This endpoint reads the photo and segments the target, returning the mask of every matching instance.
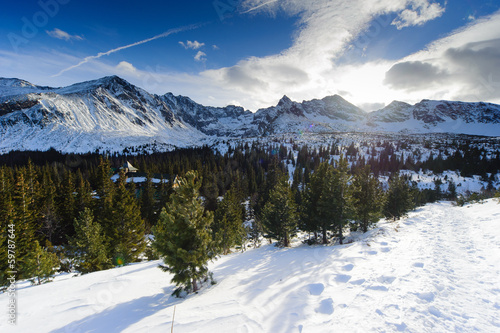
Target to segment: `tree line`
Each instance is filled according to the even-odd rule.
[[[451,185],[447,193],[441,192],[441,185],[437,180],[434,189],[421,191],[396,171],[404,167],[407,159],[396,155],[392,145],[380,144],[386,154],[374,154],[369,161],[359,158],[360,147],[342,147],[335,143],[319,149],[292,144],[292,149],[281,143],[263,145],[256,142],[230,146],[223,155],[207,147],[144,155],[61,154],[57,152],[13,152],[0,157],[0,283],[5,286],[8,268],[7,235],[10,225],[15,225],[18,279],[33,279],[35,284],[45,281],[57,270],[75,269],[83,273],[109,268],[148,258],[164,257],[166,270],[175,269],[184,262],[204,263],[235,248],[244,249],[248,241],[257,247],[262,237],[278,240],[279,246],[288,246],[296,233],[302,231],[309,233],[308,243],[327,243],[335,239],[342,244],[346,230],[360,230],[364,232],[383,216],[396,219],[413,207],[440,199],[456,197]],[[194,264],[175,281],[181,287],[177,292],[197,290],[199,282],[211,280],[206,266]],[[127,159],[140,169],[147,181],[137,185],[127,180],[127,176],[119,168]],[[379,182],[379,176],[392,162],[395,168],[386,187]],[[168,249],[178,249],[187,246],[187,253],[178,252],[179,258],[169,254]],[[498,156],[487,160],[491,169]],[[153,233],[153,247],[146,235]],[[111,180],[112,174],[120,174],[116,181]]]

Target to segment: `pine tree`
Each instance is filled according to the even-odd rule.
[[[447,189],[448,195],[448,199],[453,200],[451,201],[456,200],[457,196],[457,191],[455,183],[451,180],[449,180],[448,183],[448,191]]]
[[[340,245],[343,244],[343,229],[347,224],[349,220],[353,215],[353,189],[350,185],[352,178],[348,173],[349,166],[346,159],[342,156],[340,156],[340,160],[336,163],[333,178],[330,186],[332,195],[330,198],[324,198],[325,205],[322,206],[333,213],[329,216],[333,216],[333,225],[338,231]]]
[[[391,176],[389,183],[389,189],[387,195],[387,199],[384,210],[384,213],[387,218],[392,218],[394,221],[399,219],[402,217],[413,208],[413,205],[411,192],[411,188],[407,181],[403,177],[398,174],[400,173],[396,173]]]
[[[270,164],[268,172],[263,186],[261,186],[259,193],[259,197],[255,209],[257,216],[260,216],[262,210],[264,206],[270,198],[270,193],[277,185],[281,176],[283,176],[283,172],[280,168],[277,159],[274,158],[271,165]]]
[[[303,207],[303,194],[304,190],[303,177],[302,169],[301,167],[297,167],[294,172],[293,174],[292,191],[294,195],[295,201],[299,210],[299,215],[301,215],[300,211]]]
[[[60,233],[60,218],[57,211],[56,204],[56,187],[49,172],[49,167],[44,167],[42,174],[42,186],[40,187],[39,222],[38,224],[41,226],[41,230],[46,239],[52,243],[56,238],[59,244],[62,237]]]
[[[92,212],[89,208],[85,208],[74,221],[75,236],[69,240],[69,245],[71,249],[72,256],[75,261],[75,268],[82,273],[87,273],[102,270],[111,267],[111,262],[108,258],[106,253],[105,238],[99,223],[95,222],[93,216]]]
[[[275,188],[270,191],[268,200],[264,206],[261,215],[262,223],[266,230],[269,237],[274,238],[278,240],[278,245],[286,247],[290,246],[290,240],[295,234],[298,220],[296,206],[293,198],[291,189],[288,183],[287,177],[284,173],[280,175]]]
[[[233,186],[224,196],[221,202],[220,201],[214,215],[214,219],[212,227],[213,237],[216,246],[221,253],[225,255],[228,254],[231,248],[236,245],[241,245],[246,232],[243,226],[243,208],[241,200],[238,200],[237,189]]]
[[[335,211],[328,208],[332,208],[332,200],[333,191],[332,187],[333,183],[333,167],[326,162],[322,162],[312,176],[304,194],[304,203],[302,211],[302,229],[308,232],[314,232],[315,237],[318,231],[322,231],[323,239],[323,244],[328,244],[327,232],[332,229],[332,225]]]
[[[100,200],[107,200],[111,201],[113,192],[113,183],[111,179],[111,164],[109,160],[105,159],[101,156],[94,178],[96,193]]]
[[[173,181],[173,177],[170,182],[162,177],[160,180],[160,182],[158,194],[158,199],[159,199],[155,207],[155,211],[159,214],[164,206],[165,206],[169,199],[169,194],[171,190],[171,181]]]
[[[433,201],[437,201],[442,199],[443,195],[441,188],[441,186],[443,183],[441,179],[440,178],[436,178],[434,181]]]
[[[200,190],[205,199],[205,208],[210,211],[215,211],[217,207],[218,198],[219,194],[219,190],[217,184],[217,178],[215,174],[211,175],[207,173],[207,174],[203,180],[203,184]]]
[[[95,189],[97,196],[97,200],[95,200],[95,214],[96,220],[100,222],[103,226],[104,231],[107,237],[111,237],[113,226],[105,222],[111,221],[110,217],[112,208],[114,191],[115,187],[111,178],[111,170],[110,161],[101,157],[100,156],[100,161],[95,175],[93,176],[95,185]]]
[[[60,187],[59,193],[57,197],[57,207],[58,215],[61,221],[60,224],[60,243],[66,243],[67,239],[73,236],[74,232],[73,221],[76,216],[77,209],[77,197],[76,193],[75,180],[72,171],[66,171],[63,182]]]
[[[145,227],[144,222],[141,217],[140,210],[136,200],[133,195],[126,187],[126,178],[123,170],[117,182],[117,189],[113,197],[113,202],[110,215],[106,224],[111,227],[111,233],[108,234],[110,243],[109,252],[114,259],[116,265],[121,265],[136,261],[145,249]]]
[[[148,230],[156,223],[156,212],[155,208],[156,204],[155,197],[155,191],[152,180],[151,174],[147,174],[146,181],[143,186],[140,198],[141,205],[140,206],[141,211],[141,215],[144,220]]]
[[[213,222],[213,213],[205,211],[203,203],[199,195],[199,190],[202,183],[195,171],[190,171],[183,177],[179,177],[170,201],[162,211],[157,224],[153,229],[154,240],[152,246],[164,261],[165,265],[159,265],[164,270],[173,274],[172,280],[178,287],[174,294],[179,296],[183,290],[187,292],[195,292],[199,289],[198,282],[207,278],[208,274],[207,262],[215,257],[212,244],[210,227]]]
[[[29,277],[31,283],[39,285],[46,282],[50,281],[50,277],[54,275],[60,263],[58,258],[56,254],[49,252],[45,249],[41,247],[38,241],[36,239],[30,252],[27,256],[25,260],[24,268],[24,272],[25,276]]]
[[[76,196],[75,201],[76,199],[75,206],[76,204],[75,212],[82,211],[86,208],[92,208],[93,206],[92,194],[92,190],[88,180],[84,178],[79,169],[78,169],[76,173]]]
[[[263,230],[260,220],[256,218],[254,209],[255,201],[256,194],[255,193],[250,202],[247,213],[247,220],[251,223],[248,231],[248,235],[249,239],[252,243],[254,248],[260,247],[261,238]]]
[[[111,179],[111,170],[110,161],[101,157],[98,167],[94,176],[95,191],[97,196],[97,199],[93,201],[95,207],[94,212],[95,220],[100,223],[106,238],[105,243],[107,246],[107,253],[109,257],[113,257],[115,255],[116,237],[116,228],[115,221],[117,220],[114,209],[115,197],[115,185]]]
[[[353,184],[354,193],[353,194],[354,200],[355,218],[359,221],[359,225],[363,232],[367,232],[369,227],[383,217],[382,211],[385,201],[383,190],[381,184],[378,179],[371,174],[370,170],[370,166],[366,165],[355,177]]]
[[[34,199],[34,193],[30,185],[30,181],[26,182],[26,176],[27,170],[22,167],[16,174],[15,186],[13,196],[13,203],[14,209],[11,223],[14,227],[16,238],[16,262],[19,279],[31,278],[29,266],[29,256],[34,250],[36,238],[35,236],[36,226],[35,222],[36,218],[36,211]]]
[[[258,189],[256,178],[256,173],[254,168],[252,167],[250,167],[247,169],[248,173],[248,192],[251,196],[252,195],[255,193],[257,193]]]

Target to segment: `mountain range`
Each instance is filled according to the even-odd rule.
[[[284,133],[360,131],[364,132],[449,133],[495,136],[500,135],[500,105],[480,102],[475,103],[423,100],[415,105],[394,101],[383,109],[367,113],[338,95],[296,103],[285,96],[274,106],[258,110],[254,113],[237,106],[216,107],[204,106],[187,97],[174,95],[170,93],[161,96],[149,93],[117,76],[111,76],[59,88],[38,86],[20,79],[0,78],[0,153],[16,150],[45,150],[52,148],[66,152],[85,152],[98,150],[119,151],[129,147],[147,146],[159,150],[202,145],[220,138],[233,138],[256,137]]]

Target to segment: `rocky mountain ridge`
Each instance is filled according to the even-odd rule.
[[[258,110],[254,113],[237,106],[216,107],[204,106],[185,96],[176,96],[170,93],[160,96],[151,94],[115,75],[60,88],[41,87],[19,79],[0,78],[0,151],[54,148],[65,151],[92,151],[98,149],[118,151],[128,147],[147,145],[157,145],[161,148],[183,147],[204,144],[215,138],[227,137],[232,138],[255,137],[281,133],[354,131],[375,132],[397,132],[412,133],[443,132],[497,136],[500,132],[500,106],[495,104],[424,100],[414,105],[395,101],[379,111],[367,113],[338,95],[297,103],[285,96],[274,106]]]

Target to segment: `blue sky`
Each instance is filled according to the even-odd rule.
[[[283,0],[129,1],[28,0],[3,2],[0,17],[0,77],[19,77],[38,85],[61,86],[109,75],[118,75],[152,93],[162,94],[169,92],[188,96],[200,103],[218,106],[237,104],[251,110],[273,105],[285,94],[298,101],[338,94],[368,111],[383,107],[394,99],[414,103],[424,98],[475,101],[500,102],[500,5],[497,1],[445,0],[308,0]]]

